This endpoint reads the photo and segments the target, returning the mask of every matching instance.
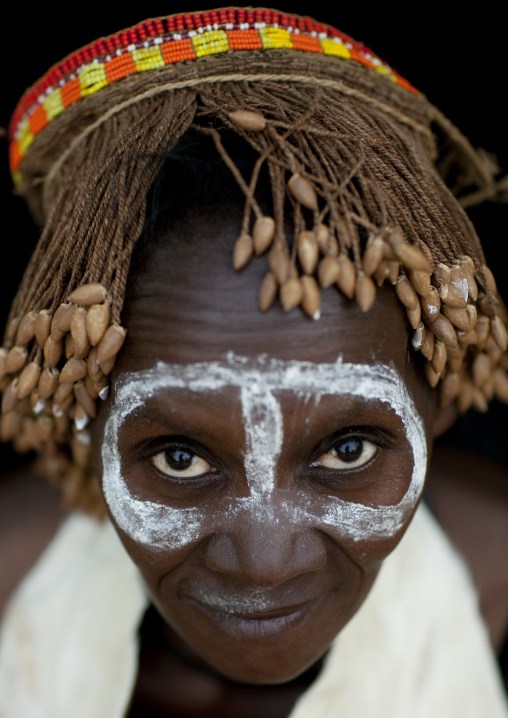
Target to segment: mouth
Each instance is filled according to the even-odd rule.
[[[207,596],[191,597],[187,599],[204,614],[223,630],[236,637],[244,639],[262,640],[277,639],[287,634],[296,632],[316,609],[321,602],[323,597],[311,599],[295,604],[279,604],[259,596],[253,597],[242,597],[238,596],[230,597]]]

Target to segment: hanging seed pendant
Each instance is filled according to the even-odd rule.
[[[462,292],[452,283],[447,284],[442,286],[439,291],[440,297],[443,303],[444,303],[451,307],[457,308],[461,308],[465,309],[466,305],[466,301]]]
[[[340,270],[339,277],[337,281],[337,284],[340,290],[348,299],[352,299],[355,295],[356,275],[354,264],[346,255],[340,255],[337,260],[340,266]]]
[[[275,222],[273,218],[267,216],[263,216],[256,219],[253,227],[252,234],[254,250],[255,254],[258,256],[264,253],[270,246],[273,240],[275,233]]]
[[[383,257],[383,254],[385,243],[381,238],[377,237],[368,245],[363,258],[363,270],[366,275],[370,276],[376,272]]]
[[[8,353],[5,360],[5,369],[6,373],[11,374],[15,374],[19,372],[25,364],[28,357],[28,352],[24,347],[14,346]]]
[[[427,360],[431,361],[434,354],[435,340],[432,330],[426,329],[423,336],[422,343],[420,350],[422,354]]]
[[[24,316],[19,325],[16,337],[16,345],[23,345],[31,342],[34,336],[35,332],[35,324],[36,316],[35,312],[30,312]]]
[[[418,297],[411,283],[405,275],[400,275],[395,286],[395,290],[400,302],[408,309],[415,310],[419,302]]]
[[[66,309],[62,312],[57,319],[55,314],[56,328],[62,335],[70,331],[72,319],[75,312],[77,308],[75,304],[68,304]]]
[[[429,294],[430,286],[430,274],[427,272],[419,270],[409,270],[409,279],[412,285],[416,291],[420,296],[425,298]]]
[[[124,343],[126,336],[126,330],[120,326],[116,325],[111,325],[106,331],[97,348],[97,360],[101,366],[108,361],[115,358],[118,352]]]
[[[296,278],[290,278],[280,287],[280,299],[282,307],[285,311],[289,311],[299,306],[303,299],[304,291],[301,281]]]
[[[398,228],[394,228],[388,233],[387,238],[396,256],[408,270],[420,270],[430,274],[432,270],[430,263],[423,253],[418,247],[411,245],[403,238],[402,233]]]
[[[254,248],[252,238],[247,234],[241,234],[236,241],[233,253],[233,263],[234,269],[238,271],[247,265],[252,257]]]
[[[59,381],[61,383],[71,383],[80,379],[84,378],[87,372],[86,362],[82,359],[71,358],[66,363],[60,372]]]
[[[18,403],[18,393],[19,379],[16,377],[7,387],[4,392],[2,400],[1,409],[2,413],[5,414],[11,411],[17,407]]]
[[[328,288],[338,281],[340,274],[340,265],[336,258],[332,256],[325,256],[320,262],[318,268],[318,277],[319,283],[322,288]]]
[[[442,307],[442,312],[452,323],[455,327],[461,331],[468,332],[471,330],[469,313],[465,309],[452,307],[445,304]]]
[[[46,399],[52,396],[58,387],[59,371],[53,367],[46,367],[42,372],[39,379],[38,386],[39,395],[40,399]]]
[[[370,309],[375,300],[376,292],[375,284],[374,283],[370,276],[360,275],[357,281],[355,295],[356,301],[362,311],[365,312]]]
[[[37,315],[34,328],[35,333],[35,337],[40,348],[43,349],[47,339],[49,337],[51,328],[52,316],[49,310],[41,310]]]
[[[245,110],[238,110],[228,113],[228,117],[233,124],[242,129],[247,131],[258,132],[264,130],[266,126],[266,121],[263,115],[257,112]]]
[[[41,374],[41,366],[35,362],[31,362],[25,366],[25,367],[21,373],[19,380],[18,393],[18,399],[20,400],[24,399],[30,395],[37,385]]]
[[[431,324],[436,319],[441,309],[441,299],[438,291],[434,286],[430,286],[428,294],[420,300],[423,313],[427,321]]]
[[[457,348],[458,344],[457,335],[451,322],[443,314],[439,314],[432,324],[432,330],[437,338],[441,340],[446,346],[452,348],[452,349]]]
[[[49,335],[44,346],[44,358],[47,363],[49,367],[55,367],[61,359],[63,352],[63,345],[62,341],[54,341]]]
[[[71,303],[85,306],[89,306],[93,304],[100,304],[106,299],[107,293],[105,288],[100,283],[89,283],[91,284],[84,285],[75,290],[69,295],[68,300]]]
[[[298,173],[294,173],[288,182],[288,189],[295,199],[303,206],[311,210],[316,211],[318,210],[318,202],[316,193],[312,185],[308,180]]]
[[[506,327],[499,316],[494,316],[491,321],[491,331],[495,341],[499,347],[503,352],[507,351],[508,347],[508,332]]]
[[[74,342],[74,355],[76,359],[83,359],[89,352],[91,346],[88,336],[86,323],[87,317],[87,310],[79,307],[74,313],[70,326],[72,338]]]
[[[268,256],[268,261],[269,267],[276,279],[279,285],[281,285],[289,278],[290,272],[290,264],[287,249],[282,247],[273,246]]]
[[[310,275],[314,273],[319,257],[319,248],[314,233],[307,231],[303,231],[298,237],[298,257],[303,270],[305,273]]]
[[[314,320],[318,320],[321,316],[320,305],[320,294],[319,287],[313,276],[303,276],[301,279],[304,293],[302,303],[302,307],[306,314]]]
[[[278,283],[274,273],[268,272],[265,276],[262,283],[259,294],[259,307],[262,312],[267,311],[273,304],[278,292]]]

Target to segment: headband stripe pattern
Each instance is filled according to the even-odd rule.
[[[146,21],[132,28],[90,44],[53,67],[45,76],[24,94],[13,115],[9,129],[10,145],[10,167],[16,182],[18,167],[37,134],[74,102],[132,74],[161,68],[174,63],[229,51],[287,49],[324,54],[354,61],[388,77],[391,81],[416,94],[416,89],[369,49],[331,26],[316,22],[310,18],[280,13],[272,10],[251,10],[244,8],[227,8],[209,12],[184,14]]]

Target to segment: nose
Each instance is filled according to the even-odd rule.
[[[318,571],[327,562],[325,537],[318,531],[300,525],[291,518],[290,512],[270,506],[264,511],[260,506],[257,511],[251,507],[232,516],[230,524],[222,527],[210,536],[206,551],[206,562],[209,569],[257,586],[275,586],[302,574]]]

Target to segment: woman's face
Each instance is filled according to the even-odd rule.
[[[127,550],[144,577],[153,602],[172,629],[208,664],[235,681],[262,684],[287,682],[313,664],[358,609],[372,585],[383,559],[394,549],[409,524],[421,493],[426,470],[428,436],[433,414],[433,399],[410,357],[405,319],[392,289],[380,291],[374,307],[365,314],[331,290],[324,292],[322,318],[315,323],[297,311],[288,315],[276,308],[261,316],[255,302],[265,262],[256,262],[239,275],[230,270],[231,227],[214,221],[187,225],[185,243],[169,236],[144,257],[130,286],[126,315],[128,341],[114,370],[112,395],[103,406],[93,431],[96,463],[111,518]],[[215,255],[208,250],[207,241],[219,247]]]

